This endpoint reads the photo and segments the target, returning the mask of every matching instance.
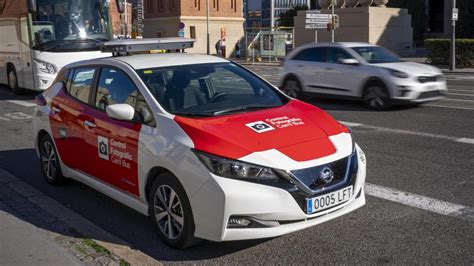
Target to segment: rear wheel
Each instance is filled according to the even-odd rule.
[[[371,108],[377,110],[386,110],[390,108],[391,106],[390,98],[387,90],[383,84],[376,82],[375,82],[368,85],[364,92],[363,98],[365,103]]]
[[[14,67],[10,65],[8,68],[7,74],[8,78],[8,85],[11,90],[16,94],[23,94],[24,92],[24,90],[18,87],[18,80],[15,68]]]
[[[40,143],[40,148],[39,146],[41,164],[43,173],[48,183],[55,185],[61,185],[65,183],[66,179],[62,174],[62,173],[58,156],[52,140],[49,135],[45,135],[42,139]]]
[[[285,81],[282,89],[285,94],[293,98],[300,99],[301,99],[303,92],[302,94],[302,89],[300,84],[296,79],[292,78],[290,78]]]
[[[152,222],[160,237],[166,244],[174,248],[183,249],[191,246],[198,241],[194,236],[195,229],[191,207],[187,196],[182,186],[175,176],[170,173],[163,173],[156,178],[150,191],[149,200],[150,210]]]

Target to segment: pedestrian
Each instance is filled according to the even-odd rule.
[[[236,58],[240,58],[241,54],[240,46],[240,42],[238,40],[235,45]]]
[[[221,56],[221,42],[222,41],[218,40],[215,45],[216,53],[217,56]]]

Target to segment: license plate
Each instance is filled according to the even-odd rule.
[[[352,198],[354,193],[353,186],[349,186],[339,190],[326,194],[311,198],[306,199],[307,207],[307,214],[310,214],[327,209],[345,202]]]

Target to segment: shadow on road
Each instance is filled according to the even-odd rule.
[[[186,250],[176,250],[168,247],[158,237],[148,218],[81,183],[72,180],[63,186],[57,187],[48,185],[42,175],[36,153],[34,149],[0,151],[0,167],[6,170],[43,193],[107,231],[117,236],[130,244],[130,248],[137,249],[157,260],[164,261],[184,261],[212,259],[247,249],[265,242],[270,239],[258,240],[224,242],[220,243],[203,241],[199,244]],[[59,227],[40,219],[36,219],[35,216],[19,217],[13,212],[12,214],[23,220],[40,228],[62,234],[77,237],[77,232],[70,228]],[[0,201],[10,200],[4,195],[0,195]],[[103,240],[93,235],[89,235],[91,239]]]
[[[33,100],[38,93],[41,93],[37,91],[28,90],[25,90],[23,94],[19,95],[13,93],[7,86],[0,84],[0,99],[3,100]]]

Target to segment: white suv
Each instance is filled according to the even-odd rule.
[[[428,65],[403,61],[399,56],[382,47],[365,43],[320,43],[303,45],[297,48],[288,55],[284,62],[279,84],[283,91],[291,97],[300,98],[305,91],[318,94],[363,99],[372,109],[386,109],[396,103],[421,103],[441,99],[447,92],[446,81],[440,69]]]

